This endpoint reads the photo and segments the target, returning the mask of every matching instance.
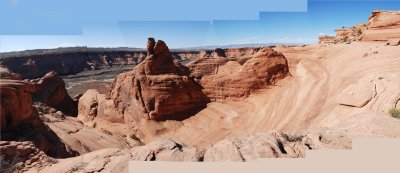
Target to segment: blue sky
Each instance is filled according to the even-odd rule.
[[[351,1],[341,0],[330,1],[324,0],[217,0],[103,0],[0,0],[0,52],[4,52],[29,49],[77,46],[102,47],[144,47],[146,43],[146,38],[150,36],[166,41],[170,48],[175,48],[213,45],[264,43],[316,43],[318,35],[334,35],[334,29],[344,26],[349,26],[366,21],[373,9],[400,10],[400,0],[355,0]]]

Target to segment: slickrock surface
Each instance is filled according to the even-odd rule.
[[[187,112],[191,112],[204,107],[208,100],[202,92],[201,87],[190,76],[189,70],[184,66],[179,63],[174,62],[166,44],[162,41],[155,42],[153,38],[148,40],[148,55],[144,61],[137,66],[130,72],[121,74],[114,80],[111,95],[111,97],[118,106],[118,108],[124,115],[125,120],[129,123],[140,123],[140,117],[153,120],[178,119],[187,116]]]

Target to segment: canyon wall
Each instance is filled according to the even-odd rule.
[[[22,75],[22,78],[26,78],[30,79],[39,78],[43,76],[50,71],[53,71],[62,76],[75,74],[87,70],[95,70],[104,69],[115,66],[132,65],[140,64],[146,57],[146,51],[139,49],[131,49],[109,48],[105,49],[99,48],[57,48],[59,49],[38,50],[4,53],[0,53],[0,65],[5,66],[12,71]],[[199,50],[175,50],[171,51],[171,55],[174,60],[181,61],[185,61],[197,59],[201,57],[208,57],[220,54],[226,54],[226,56],[233,56],[251,54],[259,48],[249,48],[248,51],[242,51],[243,48],[233,48],[231,49]]]

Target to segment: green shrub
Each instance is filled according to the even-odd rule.
[[[392,108],[389,110],[389,114],[393,117],[396,118],[400,118],[400,109]]]

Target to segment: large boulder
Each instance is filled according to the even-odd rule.
[[[77,116],[77,103],[69,96],[67,91],[65,87],[65,83],[61,77],[57,73],[53,72],[49,72],[43,77],[39,79],[31,80],[36,83],[37,87],[37,91],[33,93],[33,101],[43,103],[57,109],[70,116]]]
[[[130,72],[120,74],[114,81],[112,85],[111,97],[114,101],[118,108],[124,115],[126,122],[139,122],[141,118],[154,120],[177,119],[181,119],[189,116],[191,112],[204,107],[208,100],[206,96],[202,92],[202,87],[194,81],[190,74],[189,69],[177,62],[173,61],[170,51],[164,42],[160,40],[156,42],[151,37],[148,41],[148,55],[144,61],[137,66]]]

